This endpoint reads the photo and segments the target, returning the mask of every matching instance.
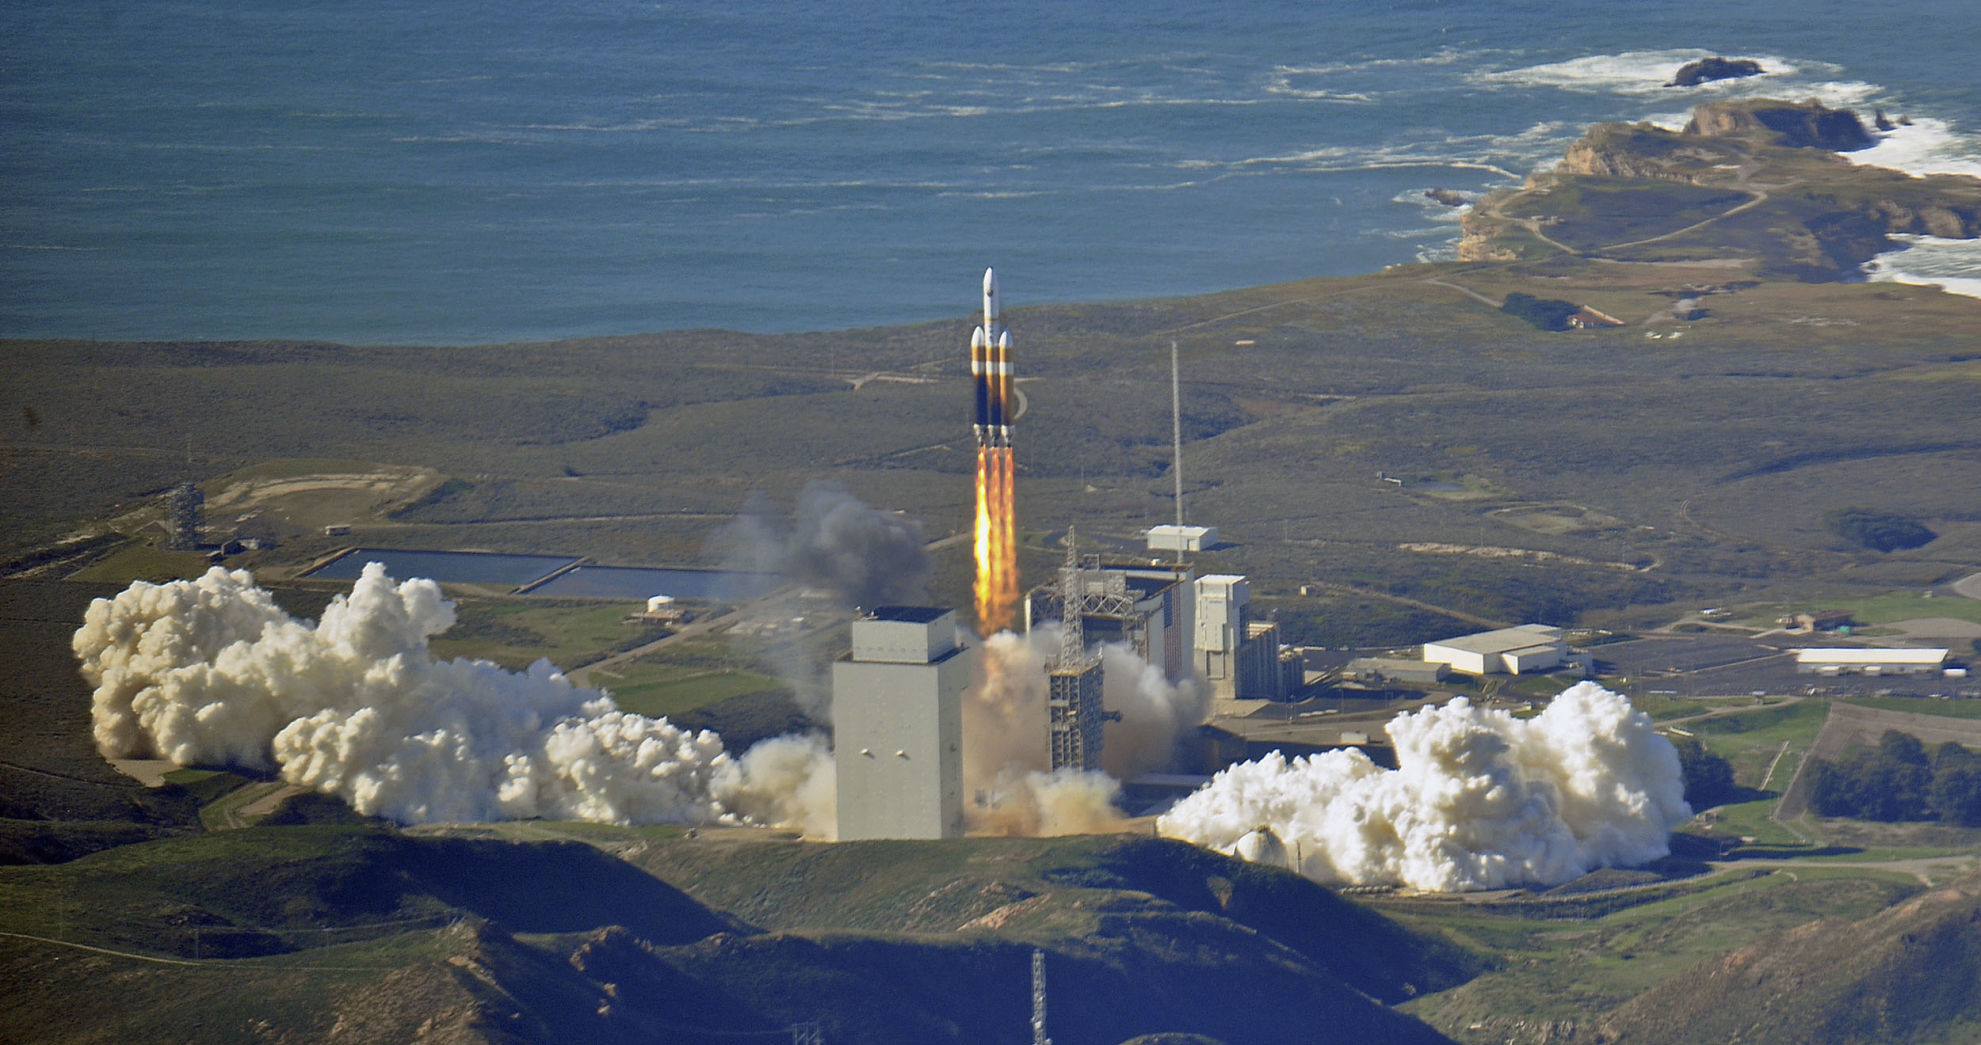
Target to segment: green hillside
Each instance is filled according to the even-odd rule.
[[[1028,1034],[1031,949],[1047,952],[1056,1041],[1110,1043],[1152,1033],[1193,1033],[1228,1042],[1260,1041],[1281,1027],[1313,1027],[1308,1040],[1434,1042],[1442,1036],[1380,1003],[1459,983],[1477,966],[1472,956],[1371,914],[1283,871],[1252,867],[1178,843],[1098,838],[822,846],[751,835],[735,843],[608,830],[598,838],[644,865],[703,869],[659,877],[586,844],[401,835],[378,827],[259,827],[119,847],[58,865],[0,868],[0,967],[41,987],[0,1020],[0,1037],[93,1042],[136,1030],[186,1041],[228,1041],[266,1023],[278,1040],[340,1026],[370,1026],[375,1040],[430,1040],[436,1012],[453,1011],[471,1041],[697,1041],[817,1019],[833,1040],[887,1042],[1023,1042]],[[144,1013],[100,1012],[93,981],[113,975]],[[706,904],[711,896],[745,896],[741,910],[787,916],[755,926]],[[848,898],[830,908],[802,910],[795,902],[824,895]],[[224,1000],[209,987],[224,978],[245,996]],[[410,1008],[405,990],[439,1008]]]

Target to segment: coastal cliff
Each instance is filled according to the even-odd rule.
[[[1897,171],[1855,164],[1840,155],[1876,142],[1856,113],[1806,103],[1751,99],[1700,104],[1682,132],[1648,124],[1599,124],[1567,149],[1557,168],[1531,176],[1523,187],[1490,195],[1465,216],[1458,256],[1463,261],[1504,261],[1570,254],[1613,261],[1719,260],[1739,263],[1757,275],[1817,282],[1862,278],[1864,262],[1902,245],[1889,237],[1906,234],[1965,239],[1981,237],[1981,179],[1950,175],[1915,177]]]
[[[1684,130],[1689,135],[1712,137],[1775,137],[1775,144],[1791,147],[1849,151],[1870,147],[1876,142],[1856,114],[1848,110],[1832,110],[1817,102],[1791,103],[1768,100],[1752,100],[1701,104],[1694,109],[1693,117]]]

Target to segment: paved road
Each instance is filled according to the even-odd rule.
[[[1846,868],[1887,871],[1912,875],[1924,885],[1931,886],[1971,870],[1981,858],[1979,854],[1957,854],[1948,856],[1916,858],[1887,861],[1842,861],[1827,859],[1745,859],[1707,862],[1717,871],[1748,869],[1765,869],[1793,876],[1796,869]]]

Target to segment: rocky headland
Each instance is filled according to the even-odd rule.
[[[1864,262],[1902,245],[1889,237],[1905,233],[1963,239],[1981,237],[1981,179],[1952,175],[1917,176],[1851,162],[1840,154],[1868,147],[1877,139],[1855,113],[1808,102],[1752,99],[1701,103],[1680,132],[1649,124],[1600,124],[1567,149],[1557,168],[1531,176],[1521,188],[1492,194],[1466,215],[1459,257],[1468,261],[1532,259],[1563,254],[1610,261],[1640,262],[1713,260],[1742,266],[1757,275],[1819,282],[1862,278]]]

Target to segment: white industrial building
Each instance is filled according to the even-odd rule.
[[[838,836],[840,840],[957,838],[963,835],[964,819],[961,747],[962,695],[973,673],[970,651],[960,645],[954,613],[937,607],[881,607],[851,625],[852,649],[849,658],[834,662],[832,676]]]
[[[1422,659],[1427,663],[1443,663],[1456,671],[1478,675],[1506,673],[1517,675],[1548,671],[1562,665],[1567,659],[1568,647],[1562,638],[1562,629],[1538,624],[1516,626],[1424,644]]]
[[[1211,574],[1196,580],[1194,670],[1210,685],[1213,699],[1282,699],[1287,695],[1286,672],[1281,665],[1278,625],[1250,619],[1250,582],[1242,575]]]
[[[1874,675],[1897,674],[1931,674],[1941,672],[1950,653],[1949,649],[1803,648],[1796,651],[1797,670],[1801,673],[1829,675],[1852,674]]]
[[[1146,535],[1148,549],[1152,551],[1199,552],[1216,545],[1219,539],[1217,528],[1174,524],[1162,524],[1150,528]]]

